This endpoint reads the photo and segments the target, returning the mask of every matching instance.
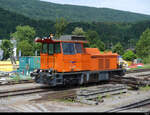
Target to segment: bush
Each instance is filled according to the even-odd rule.
[[[137,57],[133,51],[132,50],[128,50],[125,54],[124,52],[123,59],[127,61],[132,61],[137,58]]]

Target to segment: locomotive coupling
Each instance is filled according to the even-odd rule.
[[[32,79],[36,80],[34,81],[38,83],[43,83],[47,84],[47,83],[51,82],[52,79],[53,81],[52,70],[45,70],[39,69],[37,70],[36,70],[30,73],[30,77],[31,75]]]
[[[39,70],[37,69],[32,72],[30,74],[31,77],[34,78],[37,76],[38,76]]]

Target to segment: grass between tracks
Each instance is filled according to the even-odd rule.
[[[70,98],[66,99],[53,99],[53,101],[60,102],[69,103],[73,103],[77,102],[73,99]]]
[[[150,86],[148,85],[144,86],[146,87],[141,87],[138,89],[145,91],[149,91],[150,90]]]
[[[13,80],[17,83],[19,83],[19,81],[24,80],[32,80],[30,76],[26,76],[25,78],[21,78],[17,73],[16,76],[11,79]]]

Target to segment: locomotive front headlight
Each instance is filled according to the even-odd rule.
[[[36,68],[33,72],[37,72]]]

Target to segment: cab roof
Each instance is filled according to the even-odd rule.
[[[59,38],[60,39],[55,38],[55,39],[51,37],[38,38],[38,36],[35,40],[35,42],[48,43],[64,42],[77,43],[89,43],[85,40],[87,39],[83,36],[69,35],[64,35]]]

